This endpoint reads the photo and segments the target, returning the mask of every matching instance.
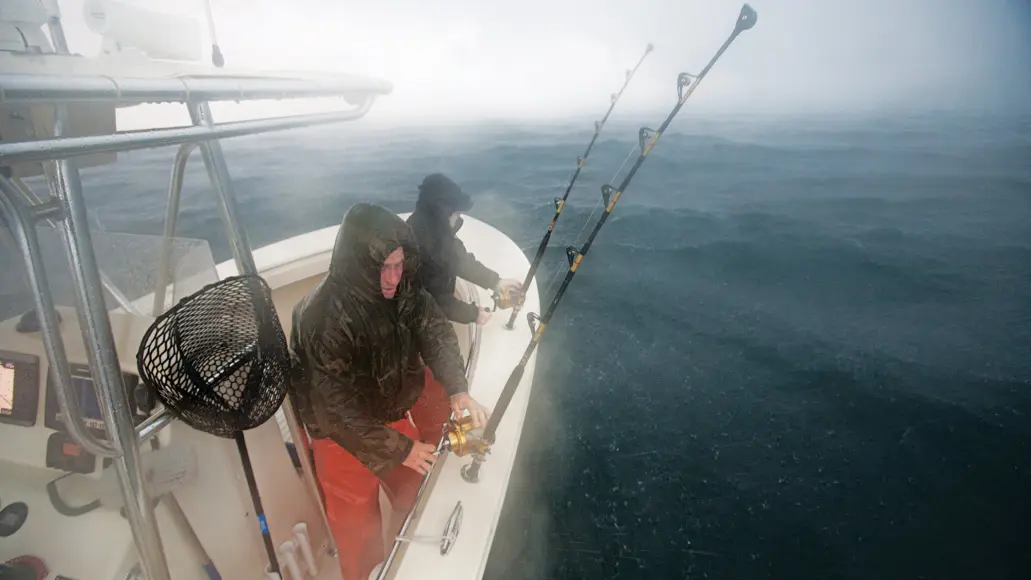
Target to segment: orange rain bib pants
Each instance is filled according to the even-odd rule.
[[[323,491],[327,516],[338,551],[343,580],[365,580],[376,565],[385,559],[378,491],[382,482],[351,454],[330,439],[312,439],[316,474]],[[449,399],[442,385],[433,379],[430,369],[426,366],[426,384],[420,397],[410,410],[411,420],[406,418],[386,425],[413,439],[436,445],[441,435],[441,430],[450,413]],[[382,481],[394,514],[406,514],[412,507],[423,476],[405,465],[398,465]],[[392,530],[391,537],[400,530]]]

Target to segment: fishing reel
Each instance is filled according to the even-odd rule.
[[[460,456],[472,455],[481,458],[489,453],[490,445],[486,440],[482,438],[483,427],[473,427],[473,416],[465,416],[457,419],[450,419],[445,423],[443,449]]]
[[[523,294],[519,291],[513,291],[504,286],[501,290],[492,290],[492,298],[495,306],[489,311],[506,310],[521,304],[523,299]]]

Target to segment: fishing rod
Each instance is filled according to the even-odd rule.
[[[527,317],[534,334],[521,359],[508,379],[491,416],[481,436],[477,437],[471,425],[471,417],[464,417],[451,423],[448,428],[448,447],[458,455],[473,454],[473,463],[465,466],[461,471],[463,478],[470,482],[477,482],[479,469],[495,439],[497,428],[523,375],[529,360],[584,257],[622,195],[661,135],[705,76],[740,33],[753,27],[757,19],[757,13],[747,3],[741,8],[734,30],[700,73],[696,76],[685,73],[680,74],[677,81],[678,101],[657,131],[644,127],[639,130],[640,155],[618,188],[606,184],[600,189],[606,208],[582,248],[578,250],[574,247],[567,248],[569,268],[561,285],[542,318],[530,313]]]
[[[640,66],[648,55],[653,50],[653,46],[650,42],[646,47],[645,51],[633,69],[626,71],[624,83],[618,92],[612,95],[610,106],[601,121],[595,121],[595,129],[592,137],[583,155],[577,158],[577,167],[561,198],[554,198],[555,213],[542,239],[522,285],[523,290],[528,288],[539,266],[549,242],[555,226],[561,214],[567,199],[584,165],[604,126],[621,96]],[[513,306],[513,310],[504,328],[511,330],[524,302],[525,294],[520,294]]]

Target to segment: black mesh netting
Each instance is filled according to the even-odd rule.
[[[234,276],[209,285],[183,300],[155,320],[144,336],[137,354],[138,369],[142,380],[155,391],[157,396],[172,414],[193,428],[230,439],[237,432],[257,427],[271,418],[281,405],[285,397],[289,372],[289,357],[285,336],[273,304],[270,287],[259,276]]]

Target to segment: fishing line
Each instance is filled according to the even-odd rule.
[[[618,176],[622,171],[629,160],[633,154],[638,148],[638,144],[635,143],[630,150],[622,163],[610,180],[610,182],[614,182]]]
[[[572,244],[579,244],[581,237],[587,229],[587,227],[593,218],[599,207],[601,207],[602,199],[599,197],[591,213],[584,222],[584,224],[574,240],[573,240]],[[614,182],[636,150],[638,149],[638,145],[635,143],[624,159],[622,163],[610,180],[609,183]]]
[[[453,450],[458,454],[473,453],[474,461],[461,469],[462,477],[471,483],[477,481],[479,469],[494,442],[499,424],[505,413],[523,376],[526,367],[552,317],[584,258],[624,192],[663,133],[702,80],[741,32],[751,29],[756,22],[757,14],[748,4],[743,4],[733,31],[701,72],[696,76],[685,73],[679,74],[677,82],[678,101],[657,131],[643,126],[638,133],[640,153],[635,163],[617,188],[607,184],[602,186],[601,192],[606,208],[580,250],[571,246],[566,249],[569,267],[561,286],[542,317],[531,313],[527,317],[533,331],[533,336],[522,357],[506,382],[482,435],[477,442],[466,442],[467,434],[461,433],[462,439]],[[452,429],[462,429],[461,425],[452,425]],[[459,440],[457,436],[448,440]]]
[[[555,226],[561,214],[568,197],[590,154],[603,128],[620,98],[646,57],[653,50],[653,46],[650,42],[646,47],[645,51],[633,69],[626,71],[625,80],[619,91],[611,96],[611,103],[606,113],[600,121],[596,121],[593,135],[583,155],[577,158],[577,166],[561,198],[554,198],[555,213],[542,239],[522,285],[523,289],[528,288],[540,264]],[[512,329],[514,322],[520,311],[525,296],[520,295],[513,305],[513,310],[509,320],[504,326],[508,329]]]
[[[601,204],[601,198],[599,198],[587,219],[576,237],[571,243],[571,245],[579,245],[580,240]],[[559,274],[567,268],[560,263],[551,273],[545,292],[541,295],[550,295],[551,291],[558,279]],[[609,182],[614,182],[626,165],[634,153],[638,148],[638,144],[635,143]]]
[[[571,243],[575,244],[579,243],[580,239],[601,203],[599,199],[576,237]],[[615,180],[629,161],[633,154],[638,149],[638,144],[635,143],[631,148],[618,169],[610,180],[610,182]],[[514,209],[496,214],[492,214],[491,221],[497,221],[501,218],[507,217],[513,215],[524,215],[527,210],[519,209]],[[553,282],[558,273],[564,270],[564,267],[560,266],[552,273],[549,279]],[[533,244],[525,246],[520,246],[520,250],[525,252],[533,248]],[[574,179],[575,171],[572,171],[566,181]],[[551,289],[551,282],[547,288]]]
[[[530,210],[526,208],[521,209],[517,208],[513,208],[497,213],[490,213],[484,216],[485,221],[494,222],[498,222],[503,218],[507,218],[511,216],[525,216]],[[556,180],[556,187],[560,186],[562,183],[566,183],[573,179],[574,171],[569,171],[569,176],[561,181]],[[533,249],[534,245],[520,246],[520,251],[525,252]]]

